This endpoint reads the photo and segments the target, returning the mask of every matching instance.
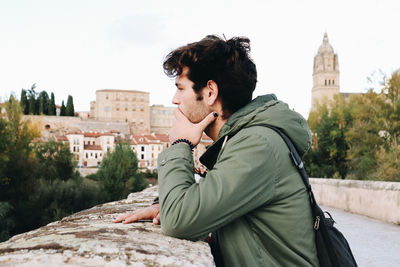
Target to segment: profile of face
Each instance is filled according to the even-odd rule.
[[[201,121],[211,112],[209,106],[205,103],[205,99],[202,95],[203,89],[199,96],[194,90],[193,87],[194,83],[186,76],[189,70],[188,67],[183,67],[182,72],[176,79],[176,84],[177,89],[173,98],[172,103],[177,105],[179,110],[185,115],[187,119],[193,123],[197,123]]]

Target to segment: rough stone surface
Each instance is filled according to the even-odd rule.
[[[154,225],[150,222],[144,222],[128,224],[117,224],[110,222],[117,215],[150,205],[157,193],[157,187],[152,187],[139,193],[131,194],[124,200],[99,205],[87,210],[82,211],[40,228],[26,233],[14,236],[9,240],[0,244],[0,266],[213,266],[214,262],[208,244],[202,241],[193,242],[174,238],[163,235],[159,226]]]

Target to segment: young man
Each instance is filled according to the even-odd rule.
[[[272,130],[259,124],[268,124],[281,129],[289,136],[301,155],[305,153],[311,144],[310,132],[305,120],[273,95],[260,96],[251,101],[257,80],[256,68],[249,55],[250,47],[248,38],[233,38],[227,41],[215,36],[208,36],[198,42],[192,43],[172,51],[167,57],[163,65],[166,74],[176,78],[177,90],[172,101],[177,105],[176,120],[170,132],[170,139],[172,146],[161,153],[158,160],[159,178],[159,204],[133,213],[120,216],[114,222],[128,223],[140,219],[152,219],[157,224],[161,214],[161,228],[166,235],[193,240],[203,238],[211,233],[211,247],[217,266],[318,266],[310,204],[306,189],[298,172],[290,158],[287,146],[279,135]],[[203,131],[215,141],[200,159],[209,170],[205,178],[195,184],[192,150],[199,142]]]

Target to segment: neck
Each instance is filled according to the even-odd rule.
[[[205,129],[205,133],[214,141],[216,141],[218,137],[218,135],[223,125],[226,123],[227,119],[223,119],[220,117],[218,117],[215,121],[215,122],[210,125]]]

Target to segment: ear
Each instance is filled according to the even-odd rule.
[[[206,103],[210,106],[214,105],[218,98],[218,87],[217,83],[212,80],[209,80],[204,91],[203,90],[204,94],[203,96],[206,101]]]

